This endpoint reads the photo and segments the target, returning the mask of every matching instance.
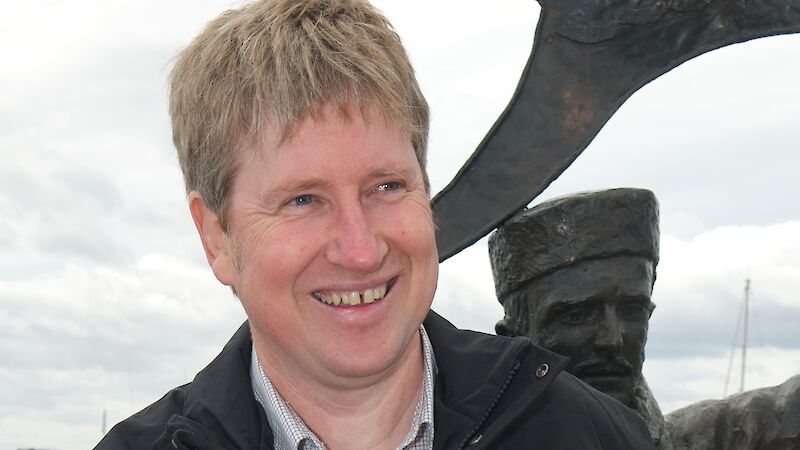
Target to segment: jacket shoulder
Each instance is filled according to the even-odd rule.
[[[160,399],[142,410],[114,426],[99,443],[94,449],[99,450],[137,449],[152,448],[153,444],[164,431],[169,420],[176,414],[181,414],[186,393],[192,387],[190,383],[171,390]]]
[[[634,412],[615,400],[595,390],[564,371],[568,361],[565,357],[533,345],[529,339],[522,337],[513,338],[460,330],[431,311],[424,324],[433,345],[438,371],[435,392],[435,449],[463,448],[468,442],[476,443],[469,448],[504,449],[535,448],[589,450],[594,449],[645,450],[654,448],[643,420]]]
[[[539,405],[532,405],[542,424],[552,432],[539,438],[543,448],[582,448],[621,449],[639,450],[654,449],[652,439],[644,422],[637,413],[614,399],[596,390],[567,372],[561,370],[554,378],[548,388],[541,396]]]

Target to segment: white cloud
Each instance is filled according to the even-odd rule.
[[[440,267],[439,283],[434,303],[432,308],[437,312],[459,327],[494,334],[495,323],[503,317],[503,308],[496,299],[490,264],[488,256],[487,239],[484,239],[444,262]]]
[[[800,344],[795,337],[796,324],[800,317],[800,302],[795,295],[800,288],[800,221],[762,227],[748,226],[726,226],[704,233],[687,242],[668,236],[662,236],[661,257],[653,299],[658,306],[651,323],[649,349],[651,355],[702,353],[729,346],[733,338],[737,319],[744,295],[745,279],[751,279],[752,337],[758,344],[789,348],[800,348]]]
[[[796,295],[800,287],[800,223],[796,221],[762,227],[748,226],[726,226],[702,233],[687,241],[668,236],[661,236],[661,258],[653,299],[658,305],[650,324],[645,373],[663,409],[669,411],[706,398],[720,398],[723,392],[730,356],[744,297],[745,279],[751,279],[751,312],[749,322],[749,342],[746,384],[748,389],[778,384],[800,371],[800,343],[797,339],[796,329],[800,316],[800,303]],[[739,384],[738,375],[740,356],[737,357],[728,392],[733,393]],[[741,346],[741,333],[736,344]]]
[[[0,317],[5,325],[0,334],[0,395],[6,400],[0,411],[0,435],[17,445],[39,446],[58,441],[58,448],[86,448],[97,443],[102,409],[108,409],[110,426],[156,399],[169,389],[188,381],[211,360],[244,318],[241,308],[228,290],[217,283],[207,268],[200,269],[193,263],[165,255],[147,255],[131,268],[123,269],[95,265],[69,264],[60,273],[16,281],[0,280],[0,303],[3,307]],[[47,439],[32,440],[43,424],[53,424]],[[65,435],[65,424],[75,424],[75,428]],[[80,430],[92,430],[92,434],[79,434]]]
[[[728,351],[711,356],[667,358],[648,358],[643,371],[663,412],[667,413],[701,400],[723,398],[730,356]],[[745,390],[777,385],[800,372],[800,349],[778,349],[771,347],[757,347],[748,349],[748,363],[745,378]],[[728,383],[727,395],[737,393],[740,386],[740,366],[738,358],[733,366]]]

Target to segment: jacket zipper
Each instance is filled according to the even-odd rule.
[[[520,360],[515,360],[504,382],[481,418],[461,442],[457,448],[460,450],[464,449],[486,422],[493,411],[507,390],[521,366]]]

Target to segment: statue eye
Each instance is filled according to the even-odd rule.
[[[619,308],[620,314],[623,319],[632,321],[645,320],[647,319],[649,314],[648,310],[640,305],[632,304],[622,305]]]
[[[560,320],[563,323],[569,325],[579,325],[592,322],[596,319],[596,308],[586,307],[575,307],[567,310],[561,315]]]

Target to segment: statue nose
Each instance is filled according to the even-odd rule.
[[[595,339],[595,346],[599,348],[618,350],[623,346],[623,340],[621,326],[620,322],[617,317],[615,309],[611,305],[607,305],[603,308],[603,312],[599,320],[597,333]]]

